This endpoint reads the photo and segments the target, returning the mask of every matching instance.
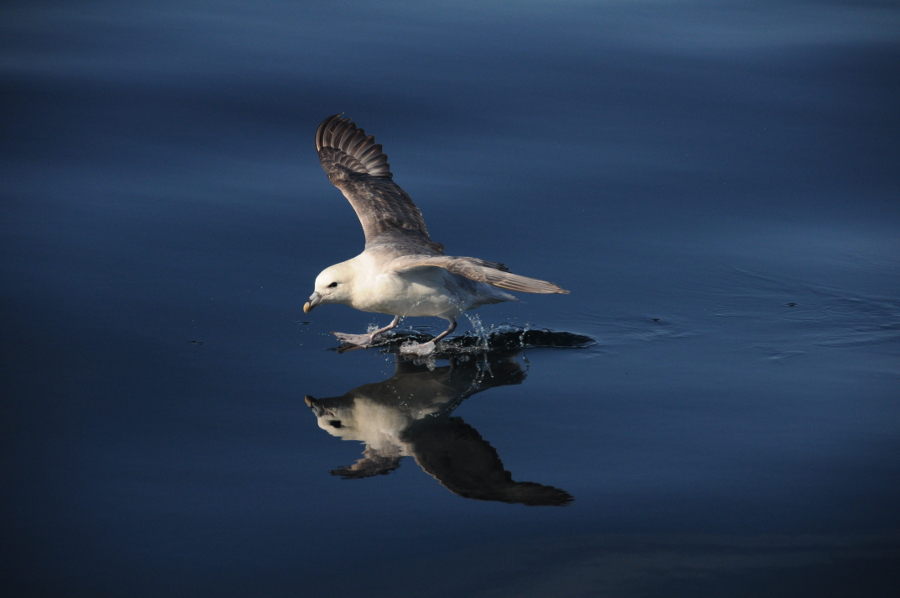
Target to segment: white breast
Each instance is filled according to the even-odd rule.
[[[465,304],[458,290],[454,275],[442,268],[420,268],[412,271],[386,273],[379,276],[373,282],[369,299],[373,311],[404,316],[436,316],[454,319],[471,306]]]

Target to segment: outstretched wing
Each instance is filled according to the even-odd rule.
[[[483,500],[525,504],[531,506],[565,506],[574,500],[569,493],[561,489],[532,482],[516,482],[505,468],[495,448],[474,429],[460,418],[453,417],[442,420],[429,418],[416,421],[402,435],[419,466],[451,491],[463,497]]]
[[[468,257],[457,257],[438,255],[408,255],[398,257],[391,261],[388,267],[395,271],[402,271],[422,267],[439,267],[444,268],[451,272],[479,282],[486,283],[509,290],[532,293],[559,293],[566,294],[570,292],[553,283],[510,273],[504,264]]]
[[[414,243],[426,245],[432,251],[442,252],[442,246],[431,241],[422,215],[407,193],[393,181],[390,166],[380,144],[376,144],[373,136],[367,135],[348,118],[343,118],[338,114],[325,119],[318,128],[316,134],[316,146],[320,161],[331,182],[342,191],[355,211],[363,227],[367,246],[374,243],[377,236],[387,233],[394,235],[398,232]]]

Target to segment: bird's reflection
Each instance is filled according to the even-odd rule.
[[[346,440],[362,441],[365,445],[362,458],[352,465],[333,470],[331,474],[350,479],[386,474],[400,466],[401,457],[412,456],[422,469],[434,477],[449,490],[463,497],[529,505],[564,505],[572,501],[572,496],[560,489],[531,482],[516,482],[504,467],[495,449],[471,426],[458,417],[451,417],[451,412],[466,398],[492,387],[522,383],[525,373],[513,354],[501,355],[483,355],[466,361],[452,360],[448,366],[436,367],[417,363],[397,356],[396,373],[388,380],[360,386],[339,397],[317,399],[307,396],[305,401],[317,418],[319,426],[330,434]]]

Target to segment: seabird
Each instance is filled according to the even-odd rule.
[[[332,333],[342,342],[369,348],[377,336],[398,326],[402,317],[410,316],[435,316],[449,321],[448,328],[427,343],[413,347],[410,352],[427,353],[434,349],[435,343],[453,332],[457,326],[456,319],[464,312],[483,305],[517,299],[500,289],[532,293],[569,293],[555,284],[511,273],[503,264],[475,258],[444,255],[444,246],[430,239],[422,214],[405,191],[393,181],[387,157],[372,136],[340,114],[325,119],[316,131],[316,147],[321,164],[329,179],[347,198],[361,222],[365,236],[365,249],[359,256],[326,268],[317,276],[314,291],[302,309],[307,313],[320,304],[341,303],[362,311],[394,315],[391,324],[366,334]]]

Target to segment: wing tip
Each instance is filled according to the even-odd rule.
[[[321,122],[316,131],[315,138],[317,152],[322,156],[322,150],[326,148],[332,148],[345,154],[357,163],[355,168],[361,168],[359,172],[378,177],[393,178],[387,156],[384,152],[382,145],[375,142],[374,136],[365,134],[365,130],[354,123],[350,117],[343,117],[343,112],[328,117]]]
[[[325,142],[324,138],[326,130],[333,122],[342,120],[346,121],[350,121],[350,118],[342,119],[344,113],[342,112],[328,117],[321,122],[316,131],[315,138],[317,152],[321,150],[325,146]]]
[[[491,284],[514,291],[538,294],[570,294],[569,290],[564,289],[552,282],[511,274],[512,280],[501,282],[496,282],[492,281]]]

